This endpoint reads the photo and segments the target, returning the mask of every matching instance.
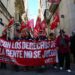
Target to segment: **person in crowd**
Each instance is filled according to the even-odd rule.
[[[33,40],[33,39],[30,33],[27,28],[23,28],[21,31],[21,40]]]
[[[38,37],[34,40],[39,41],[45,41],[49,39],[46,37],[46,32],[44,30],[40,30]],[[46,67],[46,65],[43,65],[39,66],[38,70],[40,71],[44,71],[44,70]]]
[[[54,41],[55,45],[55,48],[56,46],[56,34],[53,32],[52,31],[49,35],[48,41],[49,40],[50,41]],[[57,47],[56,50],[56,54],[57,52],[56,57],[56,61],[53,65],[54,69],[57,69],[58,58],[58,54]]]
[[[65,64],[65,70],[66,68],[67,72],[71,72],[70,65],[70,39],[68,35],[64,33],[66,32],[62,29],[60,30],[60,34],[57,38],[57,43],[56,41],[58,50],[58,56],[59,62],[60,70],[62,70]],[[64,63],[64,61],[65,61],[65,62]]]
[[[75,62],[75,30],[74,32],[73,30],[72,35],[70,38],[70,45],[72,55],[73,53],[74,64]]]
[[[30,41],[34,40],[33,39],[30,34],[30,32],[26,29],[28,28],[23,28],[21,31],[21,40]],[[23,69],[25,71],[29,70],[31,68],[28,66],[24,66]]]
[[[48,39],[53,41],[54,40],[56,39],[55,32],[54,34],[53,32],[49,34],[49,38]]]
[[[13,40],[17,41],[20,40],[20,24],[19,23],[15,23],[15,26],[16,28],[14,32],[14,36]],[[15,71],[19,71],[19,66],[14,64],[13,67],[13,68]]]
[[[0,17],[0,24],[4,26],[4,31],[3,29],[2,36],[0,38],[1,38],[5,40],[11,40],[10,36],[8,36],[8,32],[7,32],[11,27],[12,26],[5,25]],[[6,68],[6,63],[1,62],[3,63],[1,63],[1,68],[7,69]],[[2,49],[3,49],[3,48],[2,47]]]
[[[47,40],[46,33],[45,34],[43,29],[42,32],[41,30],[37,38],[35,39],[41,41],[41,40],[45,41],[43,40]]]
[[[20,40],[20,30],[18,29],[16,29],[14,33],[15,33],[14,36],[14,40]]]
[[[6,30],[2,32],[2,36],[0,38],[5,39],[3,40],[7,40],[7,31]],[[0,69],[1,68],[2,69],[6,69],[6,63],[2,62],[1,63]],[[2,49],[3,49],[3,48],[2,47]]]

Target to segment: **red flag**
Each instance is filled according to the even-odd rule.
[[[50,24],[51,30],[55,29],[58,25],[59,21],[60,23],[59,15],[58,11],[57,11],[54,16],[53,18],[53,22]]]
[[[23,21],[21,24],[20,33],[23,29],[27,28],[27,26]]]
[[[27,29],[27,23],[26,25],[23,21],[21,24],[20,33],[23,29]]]
[[[26,26],[22,26],[20,29],[20,31],[21,31],[26,28]]]
[[[44,30],[45,30],[45,29],[47,25],[46,24],[46,20],[43,20],[41,23],[41,29]]]
[[[25,26],[26,25],[23,21],[21,24],[21,26]]]
[[[11,18],[8,25],[7,24],[8,27],[12,25],[14,22],[14,18]]]
[[[40,25],[41,21],[41,18],[39,17],[37,17],[36,25],[38,22]]]
[[[36,25],[34,29],[34,37],[37,37],[41,29],[41,19],[42,18],[38,17],[36,23]]]
[[[12,25],[13,25],[14,21],[14,18],[11,18],[8,24],[3,31],[4,33],[8,28],[9,27]]]
[[[29,20],[27,24],[28,26],[28,28],[33,29],[34,27],[34,20],[32,19],[30,20]]]
[[[38,37],[39,32],[38,31],[35,27],[34,32],[34,37]]]
[[[39,16],[37,19],[35,28],[39,31],[41,27],[41,18]]]
[[[46,20],[43,20],[41,23],[39,32],[42,36],[46,36],[46,31],[45,30],[47,27]]]
[[[50,29],[52,30],[56,28],[57,26],[57,22],[52,22],[50,25]]]
[[[54,21],[56,22],[60,22],[59,15],[57,13],[54,17]]]

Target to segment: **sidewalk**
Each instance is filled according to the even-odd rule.
[[[0,75],[75,75],[75,65],[71,65],[72,71],[73,72],[69,73],[68,72],[64,70],[60,71],[59,69],[52,69],[54,68],[47,66],[49,67],[47,67],[43,70],[39,69],[41,70],[33,70],[23,71],[21,70],[17,72],[13,70],[12,69],[9,65],[8,68],[6,70],[2,69],[0,69]]]

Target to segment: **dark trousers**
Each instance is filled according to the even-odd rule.
[[[65,53],[63,54],[59,52],[58,54],[59,64],[60,68],[61,67],[65,66],[65,69],[70,69],[70,53]]]
[[[1,68],[7,69],[6,68],[6,63],[1,62]]]
[[[19,71],[19,66],[17,65],[12,66],[15,68],[12,68],[16,71]]]
[[[75,53],[71,53],[73,54],[73,61],[75,64]]]

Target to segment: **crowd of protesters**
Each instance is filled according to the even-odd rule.
[[[65,68],[68,72],[71,72],[70,63],[70,53],[72,53],[74,58],[74,63],[75,61],[75,32],[72,32],[72,36],[70,38],[63,29],[60,29],[59,36],[55,36],[57,35],[54,33],[50,33],[48,38],[46,35],[43,35],[44,32],[42,31],[41,30],[38,36],[39,37],[34,38],[36,37],[32,37],[32,33],[33,35],[32,31],[27,29],[23,27],[24,28],[17,27],[19,28],[15,29],[14,36],[13,40],[55,40],[58,54],[58,61],[59,69],[62,70],[63,70],[64,66]],[[2,33],[2,36],[0,38],[5,39],[9,38],[7,39],[10,40],[10,37],[7,37],[7,31],[5,29]],[[2,62],[1,63],[1,68],[6,68],[6,64]],[[17,71],[19,68],[19,66],[15,65],[14,66],[14,67]],[[3,27],[4,25],[1,18],[0,17],[0,21],[2,25]],[[57,68],[57,64],[54,64],[54,68],[56,66]],[[24,67],[25,70],[27,67]],[[6,29],[8,27],[4,28]],[[20,26],[19,24],[18,26]]]

